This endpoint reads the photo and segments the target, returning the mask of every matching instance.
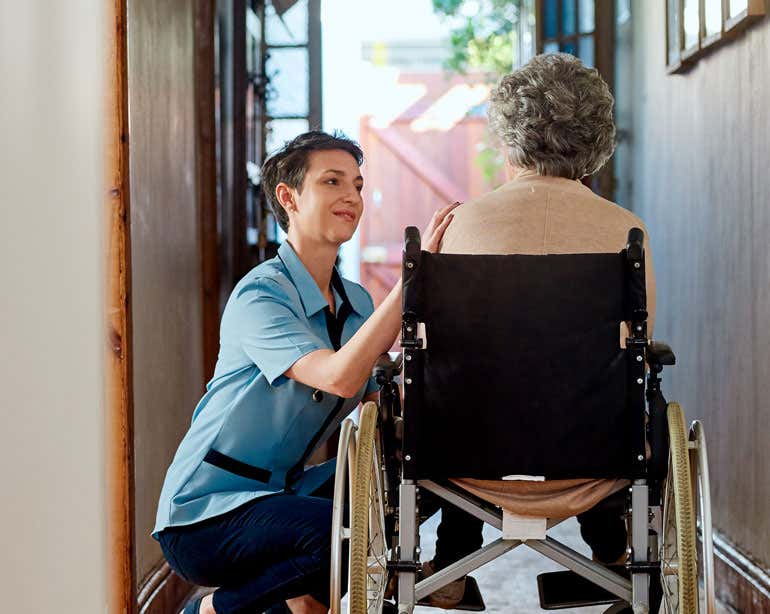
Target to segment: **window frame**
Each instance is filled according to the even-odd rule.
[[[702,48],[703,30],[705,21],[704,17],[705,11],[705,4],[704,0],[689,0],[697,3],[698,7],[698,21],[699,19],[697,39],[694,44],[689,47],[684,47],[685,43],[685,2],[688,0],[676,0],[679,4],[679,54],[682,62],[686,62],[698,54]]]
[[[274,10],[289,11],[299,0],[246,0],[246,10],[253,15],[256,31],[246,31],[245,57],[244,61],[248,69],[246,90],[248,123],[248,132],[246,136],[246,170],[248,195],[245,202],[244,242],[248,260],[247,269],[274,256],[278,246],[280,230],[261,189],[259,170],[267,157],[273,151],[268,151],[269,136],[273,129],[283,121],[305,121],[307,126],[302,132],[312,129],[320,129],[322,123],[321,0],[306,0],[306,16],[302,42],[271,42],[268,33],[268,16],[267,5],[272,3]],[[274,74],[268,74],[268,59],[272,51],[307,50],[307,97],[304,113],[272,113],[268,106],[269,98],[280,94],[270,82]]]
[[[579,57],[580,45],[580,38],[591,36],[593,40],[594,56],[592,66],[597,67],[598,38],[597,15],[600,8],[594,0],[594,26],[592,32],[580,32],[580,0],[572,0],[575,8],[575,32],[571,34],[563,34],[563,4],[562,0],[557,0],[557,36],[546,38],[544,34],[545,20],[545,0],[538,0],[536,7],[537,22],[536,29],[536,48],[538,53],[544,53],[544,48],[546,44],[555,42],[561,48],[566,43],[572,43],[576,51],[575,57]]]
[[[688,48],[684,47],[684,0],[666,0],[665,5],[666,26],[665,31],[665,53],[667,73],[672,74],[684,72],[692,68],[700,58],[726,41],[733,40],[749,26],[766,15],[765,0],[747,0],[747,8],[735,15],[729,15],[730,0],[721,0],[721,30],[711,35],[706,35],[705,0],[697,0],[699,17],[698,42]],[[671,60],[672,55],[669,16],[672,4],[676,6],[678,13],[678,23],[676,60]]]

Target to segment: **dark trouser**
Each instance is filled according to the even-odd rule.
[[[309,594],[324,605],[329,605],[329,590],[332,501],[326,498],[279,494],[254,500],[227,513],[189,526],[167,528],[160,533],[159,540],[165,556],[172,568],[181,576],[194,584],[219,587],[212,598],[217,614],[258,613],[291,598]]]
[[[623,517],[627,495],[627,489],[623,488],[605,498],[592,508],[577,516],[583,540],[590,546],[595,557],[598,561],[606,564],[611,563],[619,559],[625,551],[627,546],[627,527]]]
[[[441,521],[437,529],[437,540],[433,562],[436,570],[441,569],[457,561],[480,548],[483,542],[482,531],[484,522],[427,491],[421,490],[420,513],[421,521],[428,518],[441,508]]]
[[[627,529],[623,516],[628,491],[624,488],[612,494],[600,502],[593,508],[577,516],[580,525],[581,535],[586,543],[590,546],[595,557],[602,563],[611,563],[618,560],[626,549],[628,540]],[[652,573],[650,577],[649,591],[650,605],[650,612],[655,612],[659,610],[662,597],[662,590],[659,573]],[[632,611],[630,607],[622,613]]]

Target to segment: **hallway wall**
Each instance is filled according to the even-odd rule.
[[[690,418],[703,418],[708,440],[715,528],[767,570],[770,566],[770,445],[770,327],[770,254],[768,247],[770,228],[770,18],[766,17],[732,42],[703,57],[688,74],[666,75],[664,2],[633,1],[635,60],[634,172],[633,176],[634,210],[645,220],[650,232],[658,282],[658,316],[655,335],[672,345],[679,364],[663,375],[670,399],[680,400]]]
[[[194,42],[193,3],[183,0],[152,2],[128,0],[128,65],[131,205],[134,425],[136,564],[139,584],[163,558],[159,547],[151,535],[161,485],[172,456],[191,419],[192,412],[203,389],[199,227],[195,185]]]
[[[0,512],[0,571],[3,612],[69,614],[107,612],[107,534],[105,518],[105,412],[104,359],[107,342],[103,305],[104,196],[102,131],[104,59],[107,55],[103,1],[89,0],[56,3],[40,0],[0,4],[0,272],[3,293],[0,302],[0,423],[3,429],[0,450],[0,482],[3,491]]]

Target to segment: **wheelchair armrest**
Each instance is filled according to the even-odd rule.
[[[647,348],[647,362],[652,367],[658,367],[675,365],[676,360],[673,351],[667,344],[659,342],[650,342]]]
[[[402,356],[399,352],[394,359],[387,353],[383,353],[379,358],[374,366],[372,374],[378,384],[382,385],[392,381],[400,373],[402,364]]]

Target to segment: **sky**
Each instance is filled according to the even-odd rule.
[[[323,72],[323,125],[326,130],[340,129],[353,139],[358,138],[360,115],[375,109],[385,80],[396,79],[396,71],[373,67],[361,57],[362,42],[371,42],[406,40],[435,40],[447,37],[448,27],[432,12],[432,0],[322,0]],[[343,246],[341,253],[341,273],[352,280],[359,280],[359,241],[357,235]]]
[[[327,129],[338,128],[355,137],[358,132],[358,119],[363,112],[370,111],[377,102],[378,81],[383,78],[382,69],[375,69],[361,58],[361,49],[363,41],[432,40],[446,38],[449,28],[433,13],[431,0],[328,0],[322,2],[323,44],[324,124]]]

